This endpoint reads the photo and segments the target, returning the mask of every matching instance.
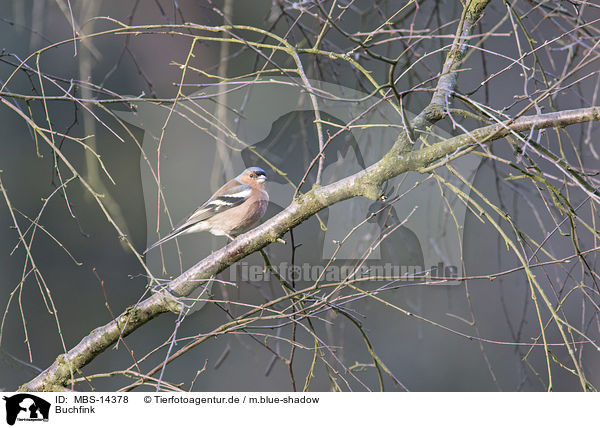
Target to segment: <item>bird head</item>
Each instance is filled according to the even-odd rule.
[[[258,167],[250,167],[245,170],[238,176],[238,180],[243,183],[252,186],[263,183],[268,179],[264,170]]]

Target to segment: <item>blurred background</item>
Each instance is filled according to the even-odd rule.
[[[297,185],[319,149],[314,115],[298,100],[298,109],[263,125],[268,132],[257,139],[235,134],[243,118],[244,97],[215,91],[215,75],[251,81],[259,70],[276,69],[275,77],[296,66],[285,52],[191,37],[197,34],[279,44],[254,31],[206,32],[183,23],[214,26],[231,23],[273,32],[298,49],[312,47],[318,38],[323,52],[349,53],[356,65],[326,55],[303,53],[300,60],[309,79],[350,88],[376,100],[376,87],[358,68],[363,67],[379,86],[389,82],[390,58],[396,60],[395,85],[409,113],[417,113],[429,102],[430,92],[460,18],[461,4],[454,1],[382,2],[192,1],[178,0],[134,1],[3,0],[0,15],[0,81],[2,88],[0,162],[0,307],[3,313],[0,348],[0,388],[12,391],[38,374],[90,332],[148,295],[149,275],[131,248],[141,252],[156,239],[157,220],[162,235],[199,205],[243,166],[259,165],[267,170],[271,183],[289,191],[270,205],[266,219],[281,210],[294,192],[287,179]],[[434,198],[436,218],[453,219],[440,200],[463,204],[463,218],[452,232],[462,280],[388,280],[356,284],[366,290],[385,288],[376,298],[348,299],[344,306],[354,321],[332,309],[315,314],[314,326],[294,327],[284,319],[267,321],[209,339],[166,366],[163,381],[193,391],[285,391],[303,388],[315,358],[313,334],[322,339],[308,390],[489,391],[537,391],[549,388],[547,356],[540,337],[540,318],[549,344],[553,390],[582,390],[573,361],[583,366],[589,390],[600,385],[599,334],[595,206],[586,193],[564,180],[550,157],[529,166],[510,140],[499,140],[475,159],[461,195],[442,190],[435,176],[415,174],[410,183],[432,182],[434,191],[420,192],[415,199],[394,199],[411,187],[401,177],[386,189],[394,203],[383,206],[362,199],[348,203],[359,220],[377,214],[357,235],[372,243],[380,232],[393,230],[378,247],[380,260],[428,269],[427,257],[436,247],[405,219],[416,205],[415,217],[432,215]],[[598,74],[595,20],[600,18],[597,7],[543,6],[520,0],[509,8],[498,1],[489,5],[475,32],[489,36],[474,38],[458,86],[461,93],[502,117],[520,113],[530,100],[552,88],[527,114],[596,105]],[[164,313],[85,366],[74,389],[112,391],[130,386],[138,378],[117,373],[128,368],[143,373],[165,360],[177,316]],[[276,279],[265,281],[239,280],[236,285],[214,282],[210,295],[221,303],[208,303],[185,319],[177,333],[180,347],[248,310],[244,305],[259,305],[284,294]],[[324,114],[324,135],[331,137],[326,166],[335,167],[352,157],[354,166],[326,176],[326,184],[371,164],[393,144],[395,128],[388,128],[385,140],[362,140],[347,130],[338,133],[343,117]],[[323,248],[332,206],[285,235],[286,244],[274,244],[266,250],[273,263],[328,264]],[[597,125],[584,124],[531,137],[583,171],[598,171]],[[147,256],[152,273],[165,282],[227,242],[201,233],[181,241],[180,254],[173,246]],[[493,222],[514,239],[561,320],[576,353],[572,360],[548,307],[537,308],[525,273]],[[478,118],[455,115],[428,134],[424,145],[483,125]],[[111,221],[87,188],[74,175],[70,166],[84,176],[105,206]],[[555,188],[517,177],[538,171],[553,183]],[[159,159],[165,173],[160,204],[155,170]],[[375,29],[381,30],[366,51],[356,43]],[[565,34],[575,20],[580,23],[579,44]],[[301,190],[309,191],[317,177],[313,168]],[[243,262],[262,267],[262,256],[254,253]],[[191,95],[175,111],[169,120],[173,100]],[[335,26],[325,26],[328,11],[335,10]],[[44,129],[50,143],[35,133],[32,123]],[[335,262],[355,266],[357,258],[347,256]],[[390,124],[401,125],[400,115],[386,118]],[[292,370],[282,360],[289,359],[295,343]],[[135,390],[157,389],[151,381]],[[142,26],[130,31],[115,31],[122,26]],[[73,42],[73,33],[92,36]],[[219,277],[227,282],[233,275],[228,270]],[[480,204],[464,204],[467,194]],[[215,125],[224,117],[228,127]],[[345,288],[338,296],[355,293]]]

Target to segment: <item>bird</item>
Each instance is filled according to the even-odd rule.
[[[265,214],[269,200],[269,196],[265,188],[267,177],[265,171],[258,167],[249,167],[240,174],[222,186],[204,203],[167,235],[160,239],[145,250],[143,254],[145,254],[154,248],[176,237],[186,234],[202,231],[207,231],[217,236],[226,236],[231,239],[237,235],[248,230],[257,223]]]

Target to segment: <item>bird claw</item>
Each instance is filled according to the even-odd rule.
[[[281,238],[277,238],[276,241],[277,242],[285,245],[286,243],[286,241]]]

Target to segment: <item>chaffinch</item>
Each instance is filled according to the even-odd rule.
[[[249,167],[239,175],[222,186],[202,205],[196,210],[179,226],[145,250],[144,254],[154,248],[176,237],[186,234],[201,231],[208,231],[214,235],[232,237],[249,229],[261,219],[266,211],[269,200],[269,196],[265,189],[266,174],[260,167]]]

